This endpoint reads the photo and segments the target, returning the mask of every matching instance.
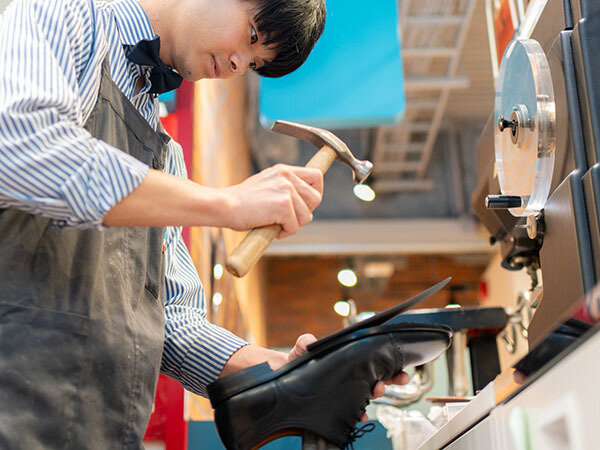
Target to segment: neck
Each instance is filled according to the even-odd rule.
[[[154,32],[154,33],[160,37],[161,44],[160,49],[160,57],[164,64],[173,67],[173,64],[171,52],[172,44],[170,31],[171,27],[169,25],[173,19],[172,14],[174,8],[168,6],[168,0],[138,0],[140,5],[147,15]]]

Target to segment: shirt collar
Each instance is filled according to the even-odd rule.
[[[146,13],[136,0],[116,0],[107,4],[112,7],[119,32],[122,45],[134,45],[144,39],[149,40],[154,39],[156,36]]]

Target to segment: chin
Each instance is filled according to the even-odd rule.
[[[181,72],[179,72],[182,77],[186,80],[191,82],[195,82],[200,80],[201,79],[206,78],[205,76],[200,74],[190,72],[192,71],[187,71]]]

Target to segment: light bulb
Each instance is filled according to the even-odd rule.
[[[222,278],[224,271],[223,266],[220,264],[215,264],[214,268],[213,269],[213,275],[215,280],[219,280]]]
[[[340,271],[339,270],[337,277],[339,282],[343,285],[347,287],[351,287],[357,284],[357,277],[353,270],[349,269],[344,269]]]
[[[374,200],[376,195],[372,188],[369,185],[362,184],[355,185],[353,190],[356,197],[366,202],[370,202]]]
[[[334,304],[334,310],[337,314],[341,316],[346,317],[350,314],[350,306],[348,302],[344,301],[339,301]]]

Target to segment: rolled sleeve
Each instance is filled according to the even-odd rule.
[[[25,0],[12,3],[0,18],[0,59],[4,65],[0,73],[0,208],[14,207],[31,214],[46,216],[63,225],[81,227],[100,227],[105,213],[137,187],[146,175],[148,167],[121,151],[92,137],[83,127],[87,116],[98,97],[91,94],[99,88],[101,63],[107,50],[95,52],[93,34],[82,32],[94,24],[93,2],[82,0],[58,1]]]
[[[141,182],[147,174],[149,167],[140,161],[121,151],[111,147],[100,141],[95,142],[96,151],[59,187],[59,193],[67,206],[69,215],[65,218],[67,226],[81,226],[86,225],[101,226],[104,217],[110,209],[133,191]]]

